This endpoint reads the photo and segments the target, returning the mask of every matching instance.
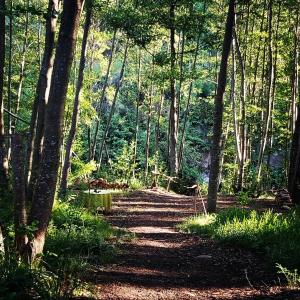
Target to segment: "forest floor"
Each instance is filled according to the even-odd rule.
[[[105,266],[95,272],[89,279],[90,283],[95,286],[96,299],[129,300],[150,300],[225,299],[300,299],[300,293],[286,289],[281,286],[281,281],[275,270],[267,266],[262,255],[242,249],[224,246],[208,238],[195,236],[180,232],[176,227],[181,221],[195,213],[195,198],[173,194],[162,191],[148,191],[131,192],[128,196],[119,196],[114,199],[114,208],[112,213],[106,217],[110,224],[133,233],[136,236],[120,245],[116,264]],[[222,207],[228,207],[233,205],[233,199],[225,198],[218,203]],[[202,202],[198,199],[196,204],[198,212],[202,210]],[[270,206],[272,202],[260,203],[259,208]]]

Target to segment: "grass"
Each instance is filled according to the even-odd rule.
[[[53,209],[51,222],[48,231],[43,255],[38,263],[31,265],[22,264],[15,255],[13,243],[11,245],[12,251],[9,251],[9,257],[0,257],[0,299],[66,299],[70,298],[74,295],[88,294],[88,290],[84,282],[83,274],[86,274],[89,269],[115,260],[115,256],[117,249],[116,244],[120,239],[131,237],[123,231],[112,228],[101,216],[92,213],[88,211],[80,204],[80,200],[72,197],[63,201],[56,201]],[[6,298],[1,298],[3,294]]]
[[[270,210],[260,213],[253,210],[248,210],[237,208],[231,208],[209,216],[201,215],[187,219],[180,227],[183,231],[200,235],[206,235],[226,244],[239,246],[243,247],[264,253],[270,262],[273,264],[277,263],[289,268],[300,268],[300,228],[300,211],[297,210],[284,214],[275,213]]]

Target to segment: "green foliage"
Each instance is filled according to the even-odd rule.
[[[72,182],[77,179],[81,179],[88,178],[92,173],[92,172],[96,170],[96,163],[93,161],[86,163],[81,160],[77,158],[72,160],[72,171],[69,177],[69,181]]]
[[[115,160],[112,164],[112,168],[115,175],[119,180],[124,181],[127,183],[129,182],[132,175],[138,164],[133,162],[134,154],[134,149],[135,147],[134,142],[129,143],[131,144],[124,145],[123,149],[121,153]]]
[[[300,261],[299,256],[300,246],[298,242],[300,238],[300,233],[299,229],[300,223],[300,212],[296,210],[285,215],[273,212],[269,210],[261,213],[243,209],[234,208],[224,210],[217,214],[209,216],[201,215],[189,219],[181,225],[181,229],[188,232],[198,234],[206,234],[220,241],[230,245],[237,245],[251,249],[263,251],[272,263],[279,263],[289,267],[300,267]]]
[[[247,191],[240,191],[237,196],[238,203],[242,205],[248,205],[249,203],[249,195]]]
[[[294,271],[289,270],[281,265],[280,264],[276,264],[277,267],[279,271],[278,272],[279,274],[283,274],[285,277],[287,281],[289,287],[294,288],[299,288],[300,286],[300,274],[299,274],[297,269],[292,270]]]
[[[12,255],[6,258],[2,257],[0,260],[0,299],[6,300],[33,299],[61,299],[60,289],[59,287],[61,283],[59,280],[58,276],[41,266],[36,267],[27,265],[20,263],[17,258]]]

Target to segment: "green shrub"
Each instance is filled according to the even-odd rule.
[[[252,211],[235,208],[224,210],[217,214],[209,216],[201,215],[188,219],[180,226],[182,230],[192,233],[199,234],[206,234],[224,243],[231,245],[237,245],[255,250],[264,251],[271,263],[279,263],[290,268],[300,267],[300,258],[299,256],[300,246],[299,242],[300,238],[300,212],[296,210],[285,215],[273,212],[269,210],[261,213]]]
[[[58,277],[52,272],[47,270],[41,265],[37,267],[21,264],[16,257],[10,256],[9,258],[0,258],[0,299],[7,300],[46,299],[60,299],[62,295],[60,293],[60,283]]]

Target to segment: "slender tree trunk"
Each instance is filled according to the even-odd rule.
[[[78,120],[79,115],[80,95],[82,88],[84,76],[84,72],[86,59],[86,53],[88,36],[91,23],[92,13],[92,7],[90,3],[87,8],[86,17],[84,27],[83,37],[82,42],[80,62],[78,73],[78,78],[77,80],[75,96],[73,108],[72,121],[69,133],[66,144],[66,147],[64,163],[62,173],[60,189],[62,193],[66,193],[65,192],[67,188],[67,184],[68,174],[70,166],[71,152],[72,145],[75,137]]]
[[[240,97],[241,99],[240,104],[241,110],[240,133],[240,153],[239,168],[239,172],[237,186],[237,191],[243,190],[244,179],[245,165],[246,159],[247,141],[246,118],[246,103],[247,93],[246,74],[246,70],[245,61],[241,52],[240,46],[235,28],[233,32],[233,38],[235,42],[236,50],[240,65],[241,73],[241,90]]]
[[[184,118],[182,131],[181,138],[178,155],[179,165],[179,171],[181,170],[182,166],[184,149],[185,139],[187,125],[190,109],[190,103],[192,95],[193,85],[193,79],[191,79],[189,87],[189,89],[186,107],[185,112],[185,116]],[[191,70],[192,72],[193,75],[196,69],[196,66],[198,55],[200,43],[200,37],[198,37],[197,42],[196,51],[195,49],[195,54]]]
[[[161,116],[162,112],[164,103],[164,93],[162,89],[161,93],[159,106],[158,110],[158,114],[157,121],[155,129],[155,157],[156,155],[155,164],[155,172],[158,172],[158,167],[159,149],[159,145],[160,127]]]
[[[45,120],[44,149],[42,155],[39,174],[34,193],[31,210],[29,218],[29,225],[36,221],[37,229],[27,244],[26,258],[31,260],[35,258],[38,254],[42,253],[45,241],[45,237],[53,204],[58,174],[59,160],[59,152],[61,144],[64,110],[69,79],[70,70],[73,59],[83,1],[79,0],[74,1],[64,0],[63,5],[63,10],[57,46],[50,91]]]
[[[113,55],[115,50],[116,40],[117,29],[115,29],[114,32],[113,36],[111,50],[108,65],[104,82],[99,103],[98,112],[98,118],[96,122],[96,126],[93,140],[92,145],[92,158],[94,161],[95,157],[96,151],[97,138],[99,130],[100,121],[101,117],[101,108],[105,97],[105,93],[108,86],[108,81],[112,63],[113,59]]]
[[[44,133],[44,125],[45,107],[48,101],[52,73],[53,69],[55,40],[55,31],[57,22],[59,1],[57,0],[49,0],[46,24],[45,43],[45,47],[36,92],[36,96],[33,104],[29,132],[29,136],[27,150],[27,160],[28,164],[26,167],[26,177],[28,181],[28,186],[27,193],[28,199],[32,199],[33,191],[36,182],[40,160],[42,149],[42,141]]]
[[[134,147],[133,163],[135,166],[136,162],[137,151],[138,141],[139,123],[139,110],[141,99],[142,94],[141,91],[141,56],[142,52],[140,48],[139,50],[138,59],[138,68],[137,83],[137,87],[138,93],[136,101],[136,113],[135,128]],[[133,176],[135,176],[135,168],[133,171]]]
[[[6,7],[5,0],[0,0],[0,191],[7,190],[8,186],[8,164],[6,152],[5,140],[4,133],[5,135],[4,126],[4,101],[3,97],[4,77],[5,55],[5,16],[4,12]]]
[[[25,73],[25,67],[26,59],[28,44],[28,36],[29,16],[29,11],[28,13],[29,7],[29,0],[27,0],[26,3],[26,13],[24,31],[24,38],[22,50],[21,55],[21,59],[19,75],[19,80],[17,92],[17,97],[16,101],[15,114],[18,115],[19,110],[21,101],[22,91]],[[14,119],[13,122],[13,129],[15,132],[18,120],[19,119]]]
[[[123,82],[125,69],[127,59],[129,43],[129,40],[127,40],[125,48],[125,51],[122,65],[120,73],[119,78],[114,96],[111,109],[106,126],[102,139],[100,146],[99,152],[98,165],[98,170],[100,169],[101,165],[103,152],[105,143],[108,136],[111,121],[114,113],[117,100],[120,88],[121,88]]]
[[[208,198],[208,212],[211,213],[216,210],[217,196],[219,181],[220,168],[222,136],[223,110],[224,109],[223,98],[226,86],[226,82],[228,61],[232,41],[233,31],[235,12],[235,0],[230,0],[229,5],[228,13],[226,23],[224,40],[223,44],[222,57],[218,79],[218,85],[215,100],[214,126],[213,129],[213,137],[211,153],[211,162],[209,179]]]
[[[7,100],[8,98],[7,104],[7,108],[9,112],[12,112],[12,54],[13,26],[13,0],[10,0],[9,21],[9,45],[8,66],[8,75],[7,96]],[[12,127],[12,123],[11,114],[8,114],[7,123],[7,132],[9,136],[7,146],[7,158],[8,162],[10,160],[11,148],[11,141]]]
[[[297,105],[298,94],[299,84],[299,34],[298,29],[299,31],[299,4],[298,2],[297,8],[297,12],[295,26],[294,31],[295,31],[294,35],[294,39],[293,60],[293,70],[291,78],[292,80],[292,94],[291,109],[290,111],[291,115],[290,128],[291,132],[294,132],[295,128],[296,117]]]
[[[147,179],[149,168],[149,160],[150,144],[151,126],[152,107],[153,93],[153,81],[151,84],[149,101],[149,105],[147,122],[146,137],[145,157],[145,181],[147,181]]]
[[[257,173],[257,182],[260,182],[263,160],[265,151],[268,138],[270,123],[273,103],[272,102],[273,88],[274,78],[274,74],[273,51],[273,36],[272,32],[273,8],[273,0],[270,0],[269,5],[269,35],[268,39],[269,47],[269,61],[268,65],[269,65],[268,75],[269,79],[268,85],[267,96],[268,101],[267,102],[267,107],[263,132],[262,140],[261,144],[258,158]]]
[[[12,157],[13,183],[14,206],[15,240],[16,247],[19,253],[21,254],[28,240],[25,233],[25,227],[27,223],[26,203],[25,188],[26,188],[24,156],[24,149],[23,145],[24,143],[20,134],[15,134],[12,140]]]
[[[170,175],[175,177],[178,173],[178,155],[177,151],[178,129],[178,106],[176,94],[175,81],[175,66],[176,62],[175,39],[175,4],[172,2],[170,6],[170,24],[171,22],[170,31],[170,36],[171,58],[170,93],[171,100],[169,121],[170,123],[170,146],[169,163]]]
[[[179,66],[180,71],[179,78],[179,82],[177,95],[178,109],[177,128],[179,128],[179,122],[181,110],[182,91],[183,77],[183,69],[184,59],[185,41],[185,34],[183,30],[182,34],[181,49],[180,53]]]

